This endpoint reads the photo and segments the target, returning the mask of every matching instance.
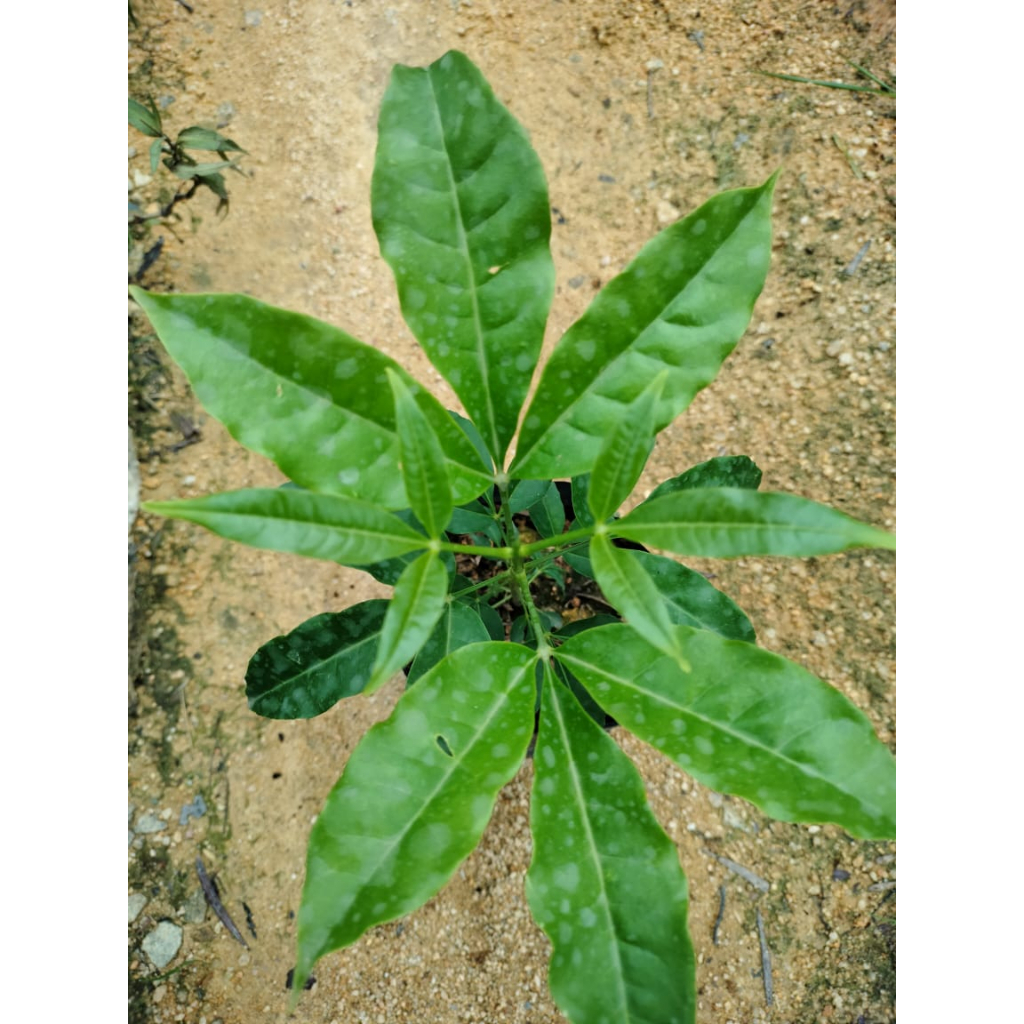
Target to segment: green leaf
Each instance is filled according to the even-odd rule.
[[[646,245],[634,261],[596,296],[588,310],[561,338],[547,364],[524,420],[511,473],[523,477],[564,477],[591,471],[610,421],[615,423],[660,370],[669,373],[655,416],[655,433],[667,426],[713,378],[744,332],[767,273],[771,244],[770,214],[774,175],[762,187],[726,192],[714,197],[689,216],[667,228]]]
[[[128,121],[131,126],[142,133],[153,138],[162,138],[162,124],[160,115],[156,105],[152,104],[148,107],[130,97],[128,101]]]
[[[343,698],[359,693],[370,678],[388,601],[371,599],[337,613],[324,613],[308,620],[286,635],[276,637],[265,644],[252,656],[246,674],[246,692],[250,710],[271,719],[306,719],[322,714]]]
[[[366,563],[424,549],[430,542],[395,516],[372,505],[352,499],[290,489],[247,489],[188,500],[144,503],[143,508],[149,512],[196,523],[223,537],[257,547],[347,564]]]
[[[509,498],[509,509],[514,514],[524,512],[541,499],[549,487],[551,482],[547,480],[521,480],[515,483]]]
[[[557,486],[554,482],[550,482],[542,497],[527,509],[529,516],[541,537],[556,537],[564,531],[565,525],[565,515],[564,506]]]
[[[381,632],[381,638],[376,660],[371,677],[365,688],[367,693],[373,692],[414,657],[431,634],[446,605],[445,599],[448,589],[448,573],[437,553],[429,550],[406,568],[395,586]]]
[[[569,639],[554,654],[582,682],[605,711],[711,789],[744,797],[778,820],[801,822],[834,822],[859,839],[895,838],[895,760],[875,735],[867,718],[840,693],[793,662],[752,645],[683,626],[676,626],[690,672],[628,628],[610,625]]]
[[[483,502],[477,501],[455,509],[446,528],[447,533],[455,535],[462,535],[480,533],[485,535],[496,545],[500,543],[501,536],[500,527],[494,516]]]
[[[760,485],[763,473],[748,456],[726,456],[712,459],[694,466],[680,475],[663,482],[645,500],[650,501],[669,493],[684,489],[734,487],[756,491]]]
[[[177,137],[177,145],[187,149],[205,151],[215,151],[221,153],[231,151],[245,153],[247,152],[229,138],[223,136],[217,131],[197,126],[192,126],[182,130]]]
[[[478,69],[462,54],[452,50],[427,68],[395,67],[382,105],[372,189],[372,214],[383,257],[394,271],[404,318],[436,367],[450,383],[483,436],[492,457],[499,463],[514,432],[539,354],[554,288],[554,269],[549,250],[550,220],[547,189],[542,167],[521,126],[500,103]]]
[[[236,166],[234,161],[218,161],[212,162],[192,164],[180,163],[175,163],[171,169],[176,176],[184,180],[189,180],[197,177],[204,178],[213,176],[224,169]]]
[[[804,557],[838,552],[857,547],[894,549],[894,536],[823,505],[793,495],[728,488],[683,490],[643,503],[609,528],[615,535],[684,555],[727,558],[751,555]]]
[[[441,617],[413,662],[406,681],[411,685],[431,668],[454,651],[473,643],[487,642],[492,638],[479,614],[469,605],[456,600],[447,602]]]
[[[589,506],[595,521],[602,522],[610,518],[633,490],[652,449],[654,438],[653,420],[655,408],[668,376],[667,371],[662,371],[622,413],[607,432],[591,474],[588,495]]]
[[[452,515],[454,507],[447,469],[447,462],[440,442],[426,417],[399,376],[389,369],[388,378],[394,397],[399,445],[401,470],[411,508],[430,537],[440,538]]]
[[[535,698],[534,653],[503,642],[470,645],[454,652],[403,694],[390,718],[369,731],[350,758],[310,835],[306,877],[299,917],[298,958],[293,990],[300,991],[318,957],[354,942],[369,928],[413,911],[440,890],[480,840],[499,791],[518,770],[533,732]]]
[[[673,623],[659,589],[640,563],[631,557],[634,552],[616,547],[605,534],[598,534],[591,538],[589,552],[596,580],[605,596],[623,616],[631,626],[651,644],[677,658],[682,658]]]
[[[600,1021],[640,1024],[693,1024],[696,998],[694,953],[687,929],[688,889],[676,849],[647,806],[642,780],[631,762],[549,671],[545,679],[531,808],[534,854],[525,884],[531,912],[553,944],[548,980],[554,1001],[573,1024],[590,1024]]]
[[[358,564],[346,563],[352,567],[368,573],[380,582],[393,587],[407,567],[417,557],[419,552],[414,552],[375,562]],[[418,533],[423,534],[422,527],[410,509],[394,511],[392,514],[411,527]],[[455,575],[455,560],[450,552],[442,552],[440,556],[450,577]]]
[[[709,583],[705,577],[670,559],[646,552],[633,550],[622,550],[621,554],[630,558],[643,568],[659,592],[672,623],[713,631],[724,637],[754,643],[756,639],[754,629],[748,617],[727,595]]]
[[[573,510],[577,524],[582,527],[595,524],[590,510],[588,497],[591,477],[589,473],[573,476],[571,480],[571,494]]]
[[[159,166],[160,157],[164,143],[162,138],[157,138],[151,143],[149,152],[150,156],[150,161],[151,175],[155,175]]]
[[[398,468],[398,443],[393,400],[385,372],[391,368],[415,394],[416,401],[438,435],[448,459],[454,501],[467,502],[492,483],[467,436],[440,405],[390,358],[322,321],[265,305],[243,295],[159,295],[132,288],[130,293],[142,305],[169,353],[185,372],[200,402],[245,446],[272,459],[290,479],[311,490],[352,495],[396,510],[408,505]]]

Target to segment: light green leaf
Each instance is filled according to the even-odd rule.
[[[228,138],[223,136],[217,131],[196,126],[183,129],[178,135],[177,144],[181,147],[194,150],[205,151],[215,151],[221,153],[231,151],[246,153],[244,149]]]
[[[418,679],[452,652],[470,644],[489,641],[491,637],[479,614],[469,605],[456,600],[447,601],[443,612],[433,631],[416,656],[408,675],[408,684],[412,685]]]
[[[373,692],[414,657],[431,634],[446,605],[445,600],[448,588],[448,572],[437,553],[429,550],[405,569],[395,586],[382,629],[377,656],[371,677],[365,688],[367,693]]]
[[[159,295],[132,288],[132,296],[142,305],[168,352],[186,373],[199,401],[245,446],[272,459],[290,479],[311,490],[349,495],[397,510],[408,505],[398,468],[398,443],[393,400],[385,372],[391,368],[415,394],[416,401],[440,439],[446,455],[455,502],[468,502],[492,483],[468,437],[441,406],[390,358],[331,326],[309,317],[271,307],[242,295]]]
[[[727,595],[712,585],[704,576],[670,559],[646,552],[633,550],[622,551],[644,569],[660,593],[672,623],[713,631],[727,638],[754,643],[756,639],[754,629],[748,617]]]
[[[548,978],[553,999],[572,1024],[593,1024],[600,1021],[628,1024],[693,1024],[696,1000],[694,953],[687,929],[688,889],[676,848],[650,812],[639,773],[610,737],[585,714],[572,695],[546,672],[531,807],[534,854],[525,886],[532,914],[553,945]]]
[[[895,838],[895,760],[875,735],[867,718],[839,692],[789,660],[749,644],[683,626],[676,627],[691,672],[683,672],[676,661],[624,626],[605,626],[570,639],[555,652],[557,659],[579,678],[606,712],[643,740],[661,750],[687,772],[714,790],[743,797],[782,821],[837,823],[859,839]]]
[[[234,161],[216,161],[212,162],[194,164],[176,163],[171,169],[176,176],[182,179],[187,180],[198,177],[203,178],[212,177],[224,169],[237,166]]]
[[[748,456],[726,456],[714,458],[699,464],[679,475],[663,482],[646,499],[650,501],[669,493],[683,489],[733,487],[753,490],[757,490],[761,483],[762,472]]]
[[[426,417],[399,376],[389,369],[387,375],[394,396],[400,456],[400,466],[411,508],[430,537],[440,538],[451,517],[454,508],[445,455],[438,438]]]
[[[661,430],[686,408],[696,393],[710,382],[743,333],[766,276],[771,248],[770,210],[775,175],[760,187],[726,192],[712,198],[691,215],[664,230],[645,246],[636,259],[598,294],[585,314],[562,336],[546,366],[524,420],[511,473],[523,477],[563,477],[586,473],[593,468],[609,422],[617,422],[629,405],[661,370],[669,373],[655,416],[655,433]]]
[[[160,138],[162,134],[162,125],[159,111],[156,106],[152,104],[148,107],[130,97],[128,101],[128,120],[130,125],[142,133],[153,138]]]
[[[616,547],[605,534],[597,534],[590,541],[589,553],[596,579],[603,593],[634,629],[651,644],[678,659],[683,659],[673,623],[659,589],[640,562],[632,557],[634,552]]]
[[[250,709],[265,717],[275,719],[306,719],[325,712],[341,699],[361,692],[370,677],[388,601],[371,599],[337,613],[324,613],[308,620],[286,635],[276,637],[263,645],[250,660],[246,674],[246,692]]]
[[[382,254],[394,272],[404,318],[436,367],[451,384],[480,431],[494,459],[500,462],[515,429],[539,354],[554,287],[554,270],[549,250],[550,218],[546,183],[541,165],[521,126],[500,103],[478,69],[462,54],[452,50],[427,68],[395,67],[382,105],[372,189],[372,215]]]
[[[603,442],[590,477],[588,500],[591,512],[596,521],[601,522],[611,517],[632,491],[650,454],[654,439],[654,412],[668,375],[667,371],[662,371],[621,414],[611,425]]]
[[[678,491],[642,504],[609,527],[612,534],[683,555],[729,558],[751,555],[805,557],[839,552],[852,548],[895,548],[894,536],[823,505],[792,495],[732,488],[700,489]]]
[[[162,151],[164,143],[162,137],[154,139],[149,148],[150,160],[150,171],[151,175],[155,175],[159,166],[159,161]]]
[[[369,928],[413,911],[440,890],[479,841],[491,814],[498,791],[516,774],[533,732],[536,691],[534,673],[535,655],[521,646],[492,642],[467,646],[454,652],[403,694],[390,718],[372,728],[354,751],[311,832],[299,924],[298,957],[293,989],[299,992],[319,956],[355,942]]]
[[[144,503],[145,511],[196,523],[223,537],[257,547],[347,564],[366,563],[424,549],[430,542],[393,515],[372,505],[349,498],[320,494],[294,489],[247,489],[188,500]]]

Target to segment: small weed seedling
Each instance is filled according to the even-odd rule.
[[[448,412],[389,357],[324,323],[237,295],[170,296],[133,292],[204,405],[242,444],[273,459],[291,483],[146,506],[148,511],[191,521],[233,540],[356,567],[395,587],[392,597],[317,616],[255,652],[245,677],[250,708],[270,718],[309,718],[358,693],[369,693],[406,666],[408,685],[389,719],[371,728],[349,759],[310,835],[293,986],[298,994],[320,956],[355,942],[371,927],[414,911],[441,889],[480,840],[500,789],[515,776],[536,734],[531,818],[534,850],[525,888],[532,914],[551,940],[550,987],[557,1004],[573,1024],[694,1021],[695,958],[687,928],[688,890],[677,850],[648,809],[640,775],[603,726],[612,718],[712,789],[742,797],[783,822],[835,822],[856,837],[879,839],[895,835],[895,762],[864,716],[834,689],[787,659],[760,649],[745,613],[700,575],[644,546],[683,556],[816,556],[858,547],[893,548],[892,535],[798,496],[758,491],[762,472],[746,456],[715,458],[665,482],[627,515],[615,517],[638,480],[655,438],[711,380],[744,331],[769,267],[772,178],[762,186],[721,193],[652,239],[558,342],[520,424],[554,291],[546,178],[525,133],[467,57],[452,51],[427,68],[395,67],[383,103],[372,189],[373,222],[411,330],[462,401],[470,419]],[[615,612],[565,624],[542,598],[571,575],[591,578]]]

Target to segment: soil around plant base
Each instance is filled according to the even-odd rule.
[[[760,183],[779,166],[772,269],[748,331],[716,380],[661,437],[635,496],[717,454],[748,454],[765,471],[763,489],[797,492],[889,529],[895,526],[895,100],[772,80],[760,70],[853,81],[847,59],[877,72],[896,73],[891,4],[601,2],[548,3],[316,0],[244,6],[217,0],[191,5],[133,4],[140,26],[131,33],[131,89],[156,100],[175,131],[192,123],[217,127],[247,149],[246,176],[229,175],[230,213],[217,219],[212,195],[177,205],[178,221],[151,232],[165,241],[145,280],[150,287],[241,292],[330,321],[393,356],[452,409],[459,404],[407,333],[369,221],[376,112],[393,62],[426,65],[451,47],[467,51],[530,134],[549,177],[557,282],[546,351],[652,234],[721,189]],[[131,1022],[493,1022],[531,1024],[562,1021],[546,990],[548,944],[529,916],[522,887],[530,856],[528,762],[502,794],[484,840],[442,892],[409,918],[373,929],[355,946],[324,958],[292,1019],[287,994],[308,829],[360,736],[391,710],[402,680],[308,722],[271,722],[248,712],[244,695],[245,664],[260,645],[316,614],[389,594],[365,574],[229,544],[193,528],[140,515],[135,528],[134,712],[129,718],[129,1014]],[[895,846],[854,841],[835,828],[774,823],[743,802],[709,791],[621,730],[612,732],[642,772],[653,810],[676,844],[690,881],[700,1021],[887,1022],[895,1016]],[[888,553],[858,552],[833,558],[692,563],[750,614],[761,644],[807,666],[863,708],[883,740],[895,748],[894,558]],[[130,344],[130,409],[145,500],[281,483],[275,467],[241,449],[194,401],[139,317]],[[147,141],[132,134],[129,166],[140,205],[160,203],[161,175],[148,182]],[[247,949],[212,912],[195,870],[200,857]],[[165,963],[152,937],[157,931],[181,942]]]

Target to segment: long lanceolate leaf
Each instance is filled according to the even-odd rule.
[[[644,247],[636,259],[598,294],[585,314],[563,335],[547,365],[525,417],[511,473],[521,477],[563,477],[586,473],[592,468],[609,424],[621,418],[625,409],[662,370],[669,370],[655,417],[655,430],[661,430],[686,408],[696,393],[713,379],[745,329],[767,273],[771,242],[770,213],[774,176],[761,187],[720,193],[682,221],[664,230]]]
[[[298,962],[293,990],[300,991],[316,960],[327,952],[352,944],[370,927],[414,911],[438,891],[477,844],[488,821],[499,789],[512,778],[524,757],[533,729],[535,699],[535,655],[522,646],[490,642],[465,647],[453,653],[404,693],[390,718],[371,729],[351,756],[310,835],[306,879],[299,919]]]
[[[544,172],[522,128],[496,98],[486,80],[464,55],[451,51],[427,68],[395,66],[380,114],[378,147],[372,186],[373,220],[383,255],[395,274],[403,315],[435,366],[449,381],[479,429],[495,462],[501,459],[514,432],[539,353],[554,288],[554,271],[549,249],[550,217]]]
[[[291,480],[313,491],[354,496],[393,509],[407,507],[401,476],[394,471],[399,458],[394,405],[386,374],[390,368],[414,393],[416,402],[441,440],[456,504],[473,499],[492,482],[468,438],[440,404],[390,358],[322,321],[265,305],[243,295],[157,295],[134,288],[131,293],[145,310],[165,347],[186,373],[199,401],[245,446],[272,459]]]
[[[635,735],[661,750],[686,771],[715,790],[744,797],[773,817],[784,821],[837,823],[854,836],[867,839],[895,838],[895,759],[874,734],[868,719],[840,693],[793,662],[752,645],[680,625],[677,630],[690,671],[681,671],[679,664],[626,626],[608,625],[573,636],[555,652],[559,661],[582,682],[601,707]]]
[[[250,708],[258,714],[275,719],[301,719],[314,717],[326,711],[341,699],[362,692],[370,677],[388,604],[386,600],[370,600],[336,613],[325,613],[311,618],[286,635],[276,637],[262,646],[250,660],[246,674],[246,692]]]
[[[546,672],[531,811],[534,854],[527,878],[527,894],[532,914],[554,945],[549,972],[550,990],[561,1011],[575,1024],[692,1024],[695,1005],[695,970],[693,950],[687,931],[688,890],[675,847],[649,810],[638,771],[607,734],[580,708],[573,696],[550,672]]]
[[[807,557],[844,551],[853,548],[895,548],[895,536],[823,505],[792,495],[735,488],[700,488],[670,493],[637,506],[630,514],[608,527],[614,535],[684,555],[729,558],[751,555]]]
[[[221,493],[198,499],[144,503],[147,511],[196,523],[223,537],[257,547],[348,564],[375,562],[426,548],[430,541],[389,512],[366,503],[338,496],[317,494],[297,489],[250,489]]]

